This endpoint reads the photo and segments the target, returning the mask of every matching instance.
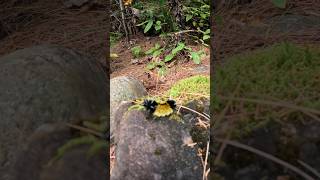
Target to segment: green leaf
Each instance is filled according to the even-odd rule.
[[[204,40],[210,39],[210,35],[204,35],[203,37],[203,41]]]
[[[158,72],[160,76],[164,76],[166,73],[166,68],[165,67],[161,67],[161,69],[160,67]]]
[[[151,62],[147,65],[147,69],[151,70],[155,68],[156,67],[156,63],[155,62]]]
[[[197,22],[193,21],[192,25],[193,23],[193,26],[195,26],[197,25]]]
[[[143,22],[139,24],[135,25],[137,26],[140,26],[145,24],[149,21],[144,21],[146,22]]]
[[[205,14],[200,14],[201,18],[206,19],[207,17],[207,15]]]
[[[187,14],[186,18],[186,22],[188,22],[191,18],[192,20],[193,15],[189,14]]]
[[[88,152],[87,151],[87,156],[90,157],[91,157],[97,153],[98,152],[102,150],[102,151],[109,147],[107,142],[106,142],[102,140],[98,140],[94,142],[91,146]]]
[[[163,49],[160,49],[153,52],[153,57],[157,57],[158,56],[162,53]]]
[[[146,55],[150,55],[151,54],[155,51],[154,48],[150,48],[149,50],[145,52]]]
[[[186,46],[187,47],[183,48],[189,51],[193,51],[192,50],[191,48]]]
[[[165,57],[165,62],[171,61],[174,57],[176,55],[170,54]]]
[[[136,46],[131,49],[132,53],[135,58],[139,57],[141,54],[142,50],[140,46]]]
[[[161,29],[162,28],[161,25],[155,25],[155,30],[157,31]]]
[[[144,30],[144,33],[147,33],[151,28],[154,22],[151,18],[149,21],[148,19],[148,24],[146,26]]]
[[[160,46],[157,42],[154,47],[155,49],[159,49],[160,47]]]
[[[150,48],[149,50],[144,53],[147,55],[149,55],[153,53],[161,47],[157,42],[154,47]]]
[[[156,21],[157,26],[158,25],[161,25],[161,21]]]
[[[174,55],[183,49],[184,49],[185,45],[184,43],[179,42],[177,46],[177,47],[172,50],[172,54]]]
[[[200,64],[201,61],[200,58],[199,54],[196,52],[191,52],[190,55],[191,53],[191,57],[195,64]]]
[[[276,7],[281,8],[285,8],[286,6],[286,0],[272,0],[272,2]]]
[[[210,34],[210,29],[208,29],[203,33],[206,34]]]

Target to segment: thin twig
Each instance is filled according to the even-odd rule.
[[[190,108],[186,107],[182,105],[180,105],[179,108],[183,108],[193,112],[203,117],[208,120],[210,120],[210,117],[205,116],[205,115],[194,110]]]
[[[281,165],[295,172],[306,179],[307,180],[316,180],[298,168],[276,157],[259,150],[249,146],[235,141],[229,140],[224,140],[219,138],[215,138],[217,141],[222,143],[224,142],[235,147],[237,147],[251,152],[261,156],[272,161]]]
[[[226,113],[229,108],[230,105],[231,107],[232,99],[228,99],[230,100],[227,102],[227,104],[223,110],[218,116],[216,120],[213,121],[212,126],[214,129],[215,127],[214,125],[218,122],[222,120]],[[235,96],[239,89],[240,85],[240,82],[235,89],[232,94],[232,98]]]
[[[300,160],[298,160],[299,163],[311,172],[315,175],[320,179],[320,174],[317,170],[313,168],[309,165]]]
[[[68,123],[66,123],[66,125],[72,128],[85,132],[93,134],[99,137],[104,138],[105,136],[101,133],[95,131],[91,129],[87,128],[81,126]]]
[[[284,107],[297,110],[299,111],[312,113],[315,114],[320,115],[320,111],[318,111],[318,110],[305,107],[303,107],[295,105],[288,103],[281,102],[277,102],[265,100],[254,99],[246,98],[227,97],[223,96],[219,96],[220,99],[223,99],[237,101],[244,101],[249,102],[262,104],[269,105]]]
[[[200,32],[198,33],[202,32],[198,30],[182,30],[182,31],[166,34],[169,36],[174,36],[179,35],[185,33],[196,32]]]
[[[206,168],[208,159],[209,149],[210,139],[207,143],[206,155],[204,164],[203,173],[203,180],[207,180],[206,171],[207,171]]]

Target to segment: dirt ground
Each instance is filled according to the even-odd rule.
[[[205,47],[201,45],[195,46],[190,46],[194,50],[199,50],[203,47],[206,55],[202,58],[201,64],[197,65],[192,60],[187,57],[183,56],[178,57],[171,63],[167,63],[168,70],[166,75],[162,77],[158,76],[157,70],[150,70],[146,69],[147,64],[150,62],[151,58],[147,56],[136,59],[132,56],[131,49],[132,47],[140,45],[144,52],[153,47],[155,43],[158,43],[162,40],[158,37],[147,37],[140,34],[131,40],[132,44],[129,43],[124,40],[119,41],[115,46],[111,48],[111,53],[116,53],[119,57],[111,60],[110,64],[111,72],[111,78],[119,76],[126,75],[134,77],[141,81],[144,85],[150,95],[160,94],[171,87],[171,85],[181,79],[192,76],[198,74],[209,75],[210,71],[210,53],[209,48]],[[197,71],[196,68],[203,68],[203,70]],[[138,61],[138,63],[133,63],[133,61]]]
[[[121,41],[110,50],[114,53],[117,53],[120,57],[110,62],[106,61],[107,43],[108,17],[105,12],[109,2],[101,1],[93,1],[80,6],[67,7],[62,1],[52,1],[46,0],[42,1],[32,0],[22,0],[20,1],[12,0],[4,2],[0,2],[2,8],[0,12],[0,56],[10,53],[16,50],[36,45],[45,44],[55,44],[74,49],[93,57],[98,60],[107,67],[107,63],[110,65],[111,78],[122,75],[130,75],[142,81],[150,94],[155,94],[160,93],[169,88],[171,84],[183,78],[199,73],[192,69],[201,66],[209,66],[209,48],[205,50],[207,55],[202,61],[201,65],[196,65],[190,60],[183,58],[179,58],[170,64],[168,75],[163,78],[159,79],[155,70],[151,71],[145,70],[146,65],[148,61],[146,57],[142,58],[138,64],[131,64],[133,57],[126,41]],[[154,45],[160,39],[155,37],[145,37],[140,34],[131,40],[135,43],[128,45],[132,47],[138,44],[147,49]],[[209,68],[205,68],[208,69],[205,73],[201,72],[199,74],[209,74]],[[201,47],[191,47],[198,50]]]
[[[64,3],[66,1],[56,1],[44,0],[40,1],[36,0],[9,0],[0,2],[0,56],[14,51],[20,49],[36,45],[45,44],[54,44],[59,45],[77,50],[95,58],[103,63],[105,63],[107,48],[107,32],[109,24],[107,23],[108,17],[106,14],[106,10],[108,6],[108,1],[91,1],[94,3],[87,3],[80,6],[67,7]]]

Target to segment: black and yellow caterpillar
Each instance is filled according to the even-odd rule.
[[[148,111],[154,115],[154,116],[158,117],[162,117],[171,115],[176,107],[176,102],[173,100],[167,99],[169,100],[159,100],[147,99],[142,100],[135,102],[145,107],[147,111]]]

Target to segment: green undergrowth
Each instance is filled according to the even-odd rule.
[[[82,145],[85,145],[89,146],[87,153],[87,158],[89,158],[93,156],[99,152],[109,149],[109,142],[105,139],[105,135],[108,131],[107,118],[106,116],[101,116],[100,118],[91,120],[86,120],[82,121],[80,125],[76,125],[72,127],[71,128],[77,131],[77,132],[74,137],[68,140],[68,141],[58,148],[53,158],[49,161],[48,165],[51,165],[65,155],[65,153],[73,149],[73,148],[77,148]]]
[[[183,103],[183,104],[189,102],[189,101],[198,99],[203,98],[209,98],[210,94],[210,77],[208,76],[201,75],[198,75],[183,79],[175,83],[166,93],[166,95],[174,99],[177,99]]]
[[[179,104],[184,105],[191,101],[196,100],[202,99],[204,98],[209,99],[210,91],[210,83],[209,76],[200,75],[196,75],[188,78],[183,79],[177,82],[166,92],[163,95],[150,97],[150,96],[141,97],[141,98],[134,100],[137,102],[128,109],[129,111],[134,110],[145,110],[145,109],[142,105],[144,99],[152,99],[158,101],[169,99],[173,99],[174,100]],[[180,118],[173,116],[169,117],[174,120],[180,121]]]
[[[291,120],[301,120],[305,115],[299,108],[293,109],[271,105],[264,104],[271,101],[287,105],[293,105],[315,109],[320,109],[320,97],[319,93],[320,85],[320,49],[308,47],[303,47],[288,43],[280,43],[264,49],[255,51],[248,53],[235,56],[227,60],[225,64],[217,66],[212,80],[214,81],[213,92],[217,96],[212,96],[213,108],[214,112],[219,115],[227,105],[228,101],[232,101],[229,107],[233,112],[227,111],[229,114],[242,114],[238,119],[239,130],[246,134],[250,133],[253,129],[261,127],[270,121]],[[230,100],[230,97],[243,98],[242,100]],[[260,102],[248,102],[247,99],[254,99]]]

